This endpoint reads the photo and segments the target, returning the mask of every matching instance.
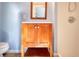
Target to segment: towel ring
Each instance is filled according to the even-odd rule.
[[[68,5],[68,12],[72,12],[76,10],[77,6],[76,2],[73,2],[74,4],[74,8],[71,8],[71,4],[72,2],[69,2]]]

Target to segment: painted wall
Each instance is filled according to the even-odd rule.
[[[1,3],[0,5],[0,31],[1,29]],[[1,40],[1,30],[0,32],[0,42]]]
[[[2,12],[1,10],[2,14],[1,27],[1,41],[6,42],[8,42],[10,46],[10,50],[19,50],[20,48],[20,23],[19,14],[19,10],[15,4],[13,3],[2,3]]]
[[[30,22],[51,22],[55,21],[54,12],[55,11],[54,8],[54,3],[49,2],[47,6],[47,20],[32,20],[30,17],[30,13],[31,15],[30,10],[30,3],[28,2],[25,3],[25,2],[21,3],[16,3],[22,12],[20,13],[26,14],[26,18],[25,21]]]

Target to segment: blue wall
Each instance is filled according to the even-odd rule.
[[[1,3],[0,5],[0,31],[1,29]],[[0,32],[0,42],[1,40],[1,30]]]
[[[1,26],[1,41],[6,42],[8,42],[10,46],[10,50],[19,50],[20,48],[20,25],[19,12],[20,12],[17,6],[13,3],[3,3],[2,6],[1,10],[2,9],[1,13],[2,11],[2,15]]]
[[[55,20],[55,15],[54,14],[55,10],[53,9],[55,9],[54,5],[56,4],[49,2],[48,1],[47,10],[47,19],[45,20],[40,20],[36,19],[38,20],[32,20],[30,17],[30,13],[31,15],[30,10],[30,2],[23,2],[21,3],[16,3],[17,5],[20,9],[22,14],[26,14],[26,19],[24,19],[25,21],[30,22],[54,22]],[[39,12],[40,12],[40,11],[39,10]]]

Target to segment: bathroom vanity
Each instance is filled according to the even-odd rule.
[[[21,46],[21,56],[24,56],[24,48],[27,47],[40,48],[42,47],[43,49],[44,47],[48,48],[48,50],[50,54],[51,58],[53,55],[53,47],[52,49],[53,43],[51,42],[53,42],[52,38],[53,40],[53,34],[51,33],[53,33],[52,29],[53,25],[50,23],[22,23],[22,33]]]

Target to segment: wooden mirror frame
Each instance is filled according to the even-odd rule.
[[[45,3],[45,17],[33,17],[33,8],[34,6],[32,1],[31,3],[31,7],[30,11],[31,11],[30,15],[32,20],[40,19],[41,20],[46,20],[47,18],[47,2],[42,2]],[[39,2],[38,1],[38,3],[39,3]]]

